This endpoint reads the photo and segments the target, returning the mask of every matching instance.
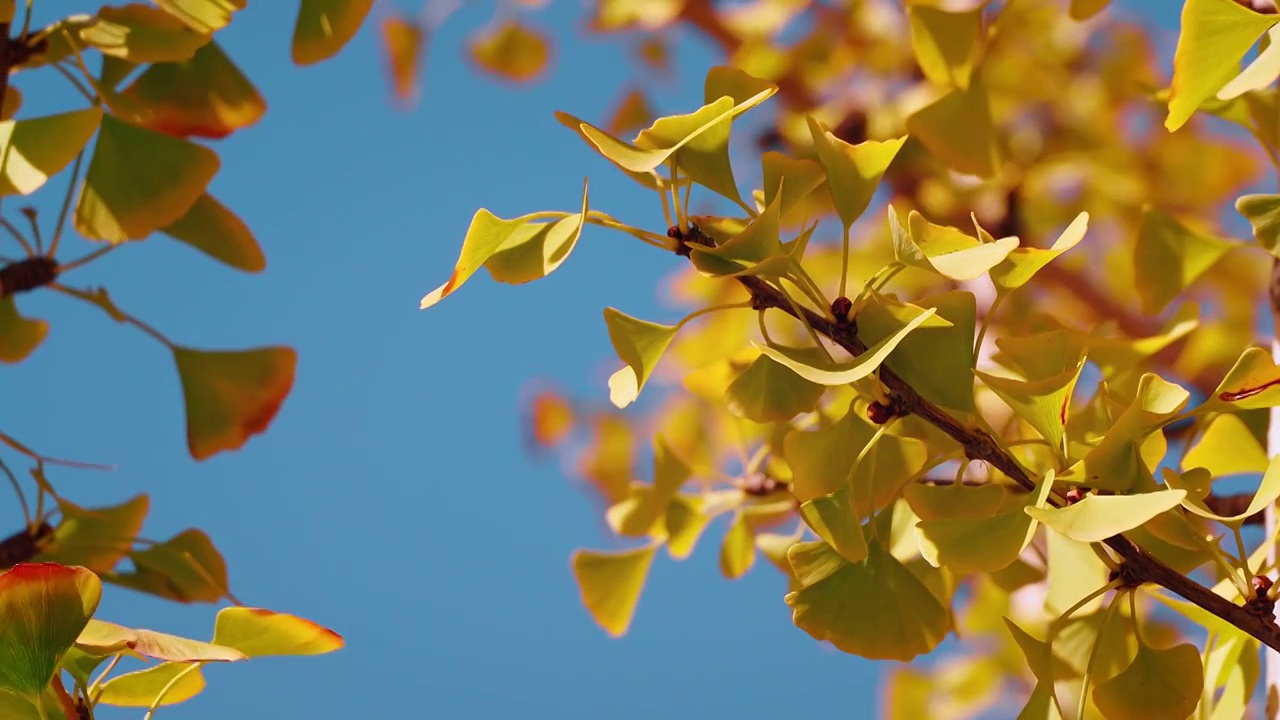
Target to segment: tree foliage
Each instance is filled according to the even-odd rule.
[[[723,63],[707,72],[702,106],[660,118],[636,81],[604,122],[557,114],[584,145],[653,194],[651,223],[628,226],[574,193],[560,209],[504,219],[483,208],[475,214],[455,266],[420,303],[432,308],[485,268],[496,281],[518,285],[548,276],[603,228],[671,256],[671,292],[689,311],[675,323],[647,320],[611,306],[602,311],[618,368],[597,400],[539,393],[528,412],[536,442],[576,455],[579,472],[602,499],[618,548],[576,551],[571,564],[587,612],[610,635],[627,632],[659,555],[678,561],[716,541],[723,575],[736,579],[763,559],[786,577],[793,622],[814,639],[866,658],[914,661],[892,669],[887,708],[892,717],[1010,716],[1139,718],[1243,717],[1258,687],[1261,651],[1280,650],[1272,532],[1258,532],[1262,512],[1280,498],[1280,461],[1265,448],[1269,409],[1280,404],[1280,372],[1267,349],[1280,195],[1244,194],[1280,161],[1276,8],[1269,1],[1185,0],[1175,54],[1161,58],[1147,29],[1112,15],[1105,0],[755,2],[728,7],[705,0],[599,0],[588,11],[593,32],[630,34],[648,70],[662,70],[673,32],[691,28],[719,47]],[[476,43],[480,63],[520,81],[545,57],[512,20]],[[396,93],[412,86],[404,31],[386,34]],[[1235,237],[1227,228],[1248,221],[1253,237]],[[953,633],[961,650],[936,652]]]

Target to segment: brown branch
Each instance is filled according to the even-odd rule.
[[[1280,651],[1280,630],[1271,614],[1260,613],[1254,604],[1243,606],[1237,605],[1169,567],[1123,535],[1116,535],[1102,541],[1123,559],[1121,574],[1127,585],[1136,586],[1149,581],[1161,586],[1240,629],[1271,648]],[[943,410],[922,397],[916,390],[890,369],[882,365],[878,370],[879,379],[889,390],[895,414],[916,414],[960,444],[969,459],[982,461],[999,470],[1023,488],[1034,490],[1036,482],[1017,460],[1002,449],[991,435],[981,428],[968,427]],[[741,276],[736,278],[751,294],[753,306],[760,309],[778,309],[809,325],[814,331],[827,337],[855,357],[866,351],[866,346],[857,336],[856,320],[830,320],[802,306],[796,309],[779,290],[759,277]],[[685,243],[712,245],[712,241],[695,228],[683,238]]]

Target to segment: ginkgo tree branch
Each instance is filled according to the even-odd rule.
[[[1280,628],[1270,613],[1262,612],[1259,604],[1237,605],[1163,563],[1123,535],[1116,535],[1102,541],[1123,560],[1119,573],[1126,586],[1135,587],[1148,582],[1159,585],[1247,633],[1272,649],[1280,650]],[[966,426],[942,409],[925,399],[908,383],[886,366],[881,365],[877,372],[880,380],[889,390],[893,414],[918,416],[960,444],[968,459],[981,461],[999,470],[1023,488],[1033,490],[1037,483],[1015,458],[1002,449],[996,439],[983,429]],[[750,293],[754,309],[777,309],[799,320],[818,334],[826,337],[855,357],[866,351],[868,347],[858,338],[856,318],[831,320],[818,313],[789,301],[782,291],[758,277],[745,275],[734,278]],[[712,241],[695,228],[682,239],[686,243],[711,245]]]

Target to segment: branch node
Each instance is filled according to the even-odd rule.
[[[0,541],[0,570],[10,568],[18,564],[28,562],[42,551],[52,537],[55,529],[47,523],[42,521],[36,528],[25,528]]]
[[[0,299],[22,292],[33,290],[50,284],[56,280],[58,275],[58,262],[50,257],[37,255],[0,267]]]
[[[1143,585],[1147,581],[1138,565],[1135,563],[1125,559],[1117,570],[1111,571],[1109,575],[1109,582],[1115,582],[1117,579],[1121,581],[1121,587],[1129,589],[1135,589]]]
[[[676,254],[683,257],[690,257],[693,245],[701,245],[705,247],[715,247],[715,242],[695,225],[691,223],[687,231],[683,231],[677,226],[671,226],[667,231],[667,236],[677,241],[677,245],[675,249]]]

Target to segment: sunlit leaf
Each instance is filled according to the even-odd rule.
[[[1274,256],[1280,257],[1280,195],[1268,194],[1252,194],[1239,197],[1234,207],[1251,223],[1255,240],[1266,250]],[[1280,49],[1280,44],[1272,46]]]
[[[792,609],[795,624],[819,641],[829,641],[840,650],[866,658],[906,661],[932,650],[941,642],[951,625],[951,616],[930,590],[906,567],[881,546],[878,541],[872,541],[867,556],[861,563],[849,563],[825,542],[796,544],[788,551],[788,558],[804,586],[801,590],[788,593],[784,599]]]
[[[678,560],[686,559],[693,551],[698,540],[712,518],[700,510],[698,499],[679,494],[677,494],[668,506],[664,522],[667,539],[665,545],[671,557]]]
[[[900,228],[895,233],[895,256],[900,260],[938,273],[952,280],[969,280],[979,277],[1006,259],[1011,252],[1019,246],[1019,239],[1015,237],[1002,238],[993,242],[982,242],[953,227],[938,225],[927,220],[919,212],[912,210],[908,216],[909,235],[902,235]],[[896,214],[891,205],[889,209],[892,224],[896,222]]]
[[[1185,493],[1186,497],[1182,504],[1188,510],[1203,517],[1231,524],[1239,524],[1247,518],[1261,512],[1280,498],[1280,455],[1275,455],[1269,464],[1247,508],[1241,513],[1231,516],[1222,516],[1211,511],[1204,503],[1204,494],[1194,492],[1195,488],[1185,486],[1184,481],[1190,473],[1182,475],[1165,470],[1164,475],[1170,487],[1182,488],[1176,492]]]
[[[805,158],[793,158],[783,154],[771,151],[763,153],[762,160],[764,203],[766,207],[772,205],[777,197],[779,215],[785,221],[790,210],[796,207],[797,203],[819,187],[825,181],[825,174],[821,164],[813,160]]]
[[[644,537],[649,535],[668,512],[668,507],[682,486],[692,475],[691,469],[672,449],[660,433],[654,440],[654,478],[652,484],[643,487],[624,503],[615,506],[616,532],[631,537]]]
[[[266,112],[266,102],[258,90],[226,54],[217,41],[210,41],[186,61],[154,64],[149,66],[118,95],[128,103],[115,110],[136,125],[178,137],[201,137],[218,139],[257,123]]]
[[[833,493],[816,497],[801,504],[800,513],[805,522],[813,531],[846,560],[855,563],[860,562],[869,554],[858,510],[852,503],[852,483],[844,483]]]
[[[767,207],[740,232],[725,242],[712,247],[694,245],[691,251],[691,259],[700,270],[711,272],[714,268],[704,265],[701,261],[708,257],[728,263],[733,272],[765,263],[771,259],[778,258],[785,254],[781,241],[779,203],[775,202]]]
[[[957,172],[984,177],[994,176],[999,163],[997,133],[992,118],[987,90],[980,73],[974,71],[967,89],[955,89],[911,115],[907,120],[907,132],[919,141],[944,164]]]
[[[41,187],[70,163],[85,146],[98,128],[103,116],[101,108],[93,108],[22,120],[7,120],[0,123],[0,196],[17,194],[28,195]]]
[[[1164,436],[1151,433],[1186,407],[1190,397],[1188,391],[1151,373],[1146,373],[1139,380],[1135,399],[1115,420],[1099,442],[1090,449],[1083,459],[1061,475],[1067,480],[1091,487],[1122,492],[1130,490],[1147,471],[1142,449],[1150,436],[1160,443]]]
[[[923,4],[910,4],[908,8],[912,46],[918,63],[925,76],[934,83],[967,89],[972,71],[980,56],[983,24],[982,20],[983,6],[961,12],[954,12]]]
[[[1043,507],[1053,484],[1054,474],[1050,473],[1040,484],[1038,493],[1027,496],[1027,504],[989,517],[947,518],[920,521],[915,526],[919,539],[921,555],[933,566],[946,568],[956,573],[997,572],[1013,563],[1033,538],[1037,527],[1035,521],[1022,510],[1028,507]]]
[[[1090,494],[1075,504],[1062,508],[1026,507],[1026,513],[1058,532],[1080,542],[1100,542],[1110,537],[1137,527],[1159,514],[1177,506],[1186,496],[1186,490],[1161,490],[1153,492],[1130,495],[1104,495]]]
[[[1059,616],[1075,606],[1109,581],[1110,568],[1101,561],[1091,545],[1074,540],[1057,532],[1047,532],[1043,535],[1045,552],[1049,565],[1054,571],[1045,574],[1047,589],[1044,600],[1044,611]],[[1103,598],[1098,597],[1078,607],[1077,612],[1084,614],[1096,612],[1102,608]]]
[[[729,385],[725,397],[730,407],[754,422],[763,423],[789,420],[796,415],[813,409],[825,390],[824,386],[807,381],[767,356],[761,355],[754,360],[743,373]]]
[[[266,259],[252,232],[240,218],[215,198],[206,193],[200,196],[187,212],[175,222],[159,230],[165,234],[196,249],[205,254],[234,268],[255,273],[265,269]]]
[[[394,97],[402,103],[408,103],[416,98],[419,90],[419,74],[422,55],[427,36],[425,29],[410,18],[399,13],[391,13],[383,19],[381,29],[383,42],[382,49]]]
[[[1171,132],[1181,127],[1202,103],[1223,88],[1239,71],[1239,61],[1261,36],[1277,22],[1277,16],[1260,14],[1231,0],[1186,0],[1182,8],[1181,29],[1174,58],[1173,77],[1168,99],[1168,113],[1164,122],[1165,128]]]
[[[165,541],[128,555],[135,569],[132,573],[112,574],[103,578],[109,582],[182,602],[216,602],[227,594],[229,583],[225,560],[207,535],[199,529],[188,529]]]
[[[275,417],[293,385],[298,353],[291,348],[278,346],[236,351],[200,350],[175,346],[173,352],[183,389],[189,451],[195,460],[204,460],[220,452],[239,449],[251,436],[263,433]]]
[[[137,671],[121,674],[110,678],[103,684],[97,701],[105,705],[127,707],[150,707],[163,690],[165,694],[158,706],[169,706],[189,700],[204,690],[205,682],[201,668],[185,662],[166,662]]]
[[[1061,452],[1071,399],[1077,382],[1086,362],[1082,357],[1075,367],[1045,378],[1025,380],[994,375],[980,371],[976,372],[977,377],[1041,435],[1056,450]]]
[[[854,462],[875,433],[876,428],[858,414],[856,406],[851,406],[848,412],[836,423],[815,431],[792,430],[783,437],[784,454],[792,471],[791,493],[802,502],[835,492],[849,479],[857,490],[860,508],[865,509],[868,504],[879,506],[889,502],[909,479],[916,475],[924,465],[927,453],[924,442],[915,438],[905,438],[890,434],[882,436],[853,471]]]
[[[568,437],[575,427],[576,414],[572,404],[562,395],[552,390],[544,390],[537,393],[529,402],[528,419],[534,441],[539,447],[549,448],[558,446]]]
[[[301,0],[293,35],[291,51],[293,62],[299,65],[310,65],[335,56],[356,34],[373,4],[373,0]]]
[[[59,508],[62,518],[55,529],[52,541],[36,559],[37,561],[82,566],[96,573],[107,573],[127,554],[140,531],[150,506],[148,495],[140,494],[119,505],[99,508],[83,508],[59,497]]]
[[[896,332],[922,307],[936,309],[936,315],[951,324],[947,327],[922,327],[902,339],[885,364],[915,389],[923,398],[944,407],[966,413],[974,413],[973,391],[974,339],[976,320],[976,302],[972,292],[960,290],[942,293],[916,300],[914,305],[898,303],[875,293],[857,314],[858,337],[870,347]]]
[[[944,485],[935,485],[924,483],[911,483],[904,488],[903,495],[915,515],[923,521],[951,518],[986,518],[995,514],[1005,499],[1007,491],[997,484],[986,484],[970,487],[961,482]]]
[[[77,639],[76,644],[80,649],[101,654],[111,654],[120,650],[122,645],[142,656],[173,662],[232,662],[248,659],[245,654],[233,648],[213,643],[191,639],[146,629],[131,629],[109,622],[92,619]]]
[[[1206,468],[1213,476],[1264,472],[1268,465],[1267,453],[1250,430],[1236,414],[1222,414],[1213,418],[1195,442],[1182,457],[1181,466],[1183,470],[1198,467]]]
[[[1235,412],[1272,407],[1280,404],[1280,368],[1275,365],[1270,351],[1260,347],[1250,347],[1243,352],[1218,386],[1206,401],[1195,409],[1198,414],[1213,412]]]
[[[903,137],[885,141],[868,141],[855,145],[844,142],[811,116],[807,116],[810,134],[819,160],[825,172],[833,203],[844,225],[848,228],[861,216],[869,204],[882,177],[907,139]]]
[[[483,264],[495,281],[510,284],[522,284],[546,277],[560,267],[572,252],[581,236],[588,213],[588,184],[584,177],[581,211],[549,223],[526,223],[521,230],[510,235]]]
[[[741,512],[736,514],[724,538],[720,553],[720,566],[722,574],[729,579],[736,579],[748,572],[754,563],[755,555],[755,545],[753,535],[745,515]]]
[[[888,356],[906,336],[935,314],[937,308],[926,308],[893,334],[886,337],[849,362],[836,364],[826,368],[820,368],[807,364],[795,350],[771,346],[760,346],[761,352],[787,367],[801,377],[817,384],[831,386],[847,384],[868,376],[883,363]]]
[[[529,82],[543,74],[551,60],[551,49],[549,41],[540,33],[514,20],[508,20],[472,39],[470,46],[470,57],[483,69],[500,77],[516,82]]]
[[[990,277],[1000,292],[1009,292],[1027,283],[1039,270],[1065,252],[1076,246],[1083,238],[1087,230],[1089,216],[1087,212],[1081,212],[1062,233],[1050,248],[1017,247],[1010,252],[1003,261],[990,269]]]
[[[121,6],[104,6],[98,12],[99,21],[81,30],[79,36],[82,41],[108,55],[125,59],[135,63],[159,63],[183,61],[191,57],[196,50],[210,41],[210,35],[192,30],[180,19],[155,7],[139,3]]]
[[[1199,651],[1194,644],[1184,643],[1169,648],[1154,649],[1139,641],[1137,656],[1125,670],[1095,687],[1092,697],[1099,710],[1110,720],[1183,720],[1191,715],[1200,700],[1203,682],[1203,669]]]
[[[592,4],[593,14],[590,23],[591,29],[596,32],[613,32],[631,29],[655,30],[672,22],[679,14],[683,6],[682,0],[602,0]]]
[[[612,308],[605,308],[604,315],[611,341],[619,357],[626,365],[609,379],[610,401],[617,407],[622,408],[634,401],[677,332],[678,327],[644,321],[631,317]]]
[[[47,563],[18,565],[0,575],[0,658],[0,692],[10,692],[36,703],[53,677],[63,655],[72,645],[97,608],[101,593],[101,581],[87,568]]]
[[[1217,262],[1231,249],[1232,243],[1218,238],[1194,232],[1172,216],[1154,208],[1146,207],[1135,248],[1135,270],[1138,293],[1145,313],[1156,314]]]
[[[154,231],[178,221],[204,193],[206,187],[221,165],[218,155],[212,150],[188,141],[105,116],[102,121],[97,143],[84,180],[75,214],[75,227],[85,238],[109,241],[115,243],[146,238]]]
[[[226,26],[231,20],[234,12],[244,9],[248,0],[154,0],[155,3],[167,12],[181,19],[190,27],[198,32],[209,34]]]
[[[573,571],[579,587],[582,602],[598,625],[612,636],[621,636],[628,630],[657,547],[652,545],[620,552],[577,550],[572,557]]]
[[[43,320],[25,318],[18,312],[13,296],[0,299],[0,363],[13,364],[23,361],[42,343],[48,332],[48,322]]]
[[[341,635],[312,621],[294,615],[258,608],[237,606],[224,608],[218,612],[212,642],[217,645],[232,648],[251,658],[284,655],[294,656],[326,654],[344,647],[345,641]]]

